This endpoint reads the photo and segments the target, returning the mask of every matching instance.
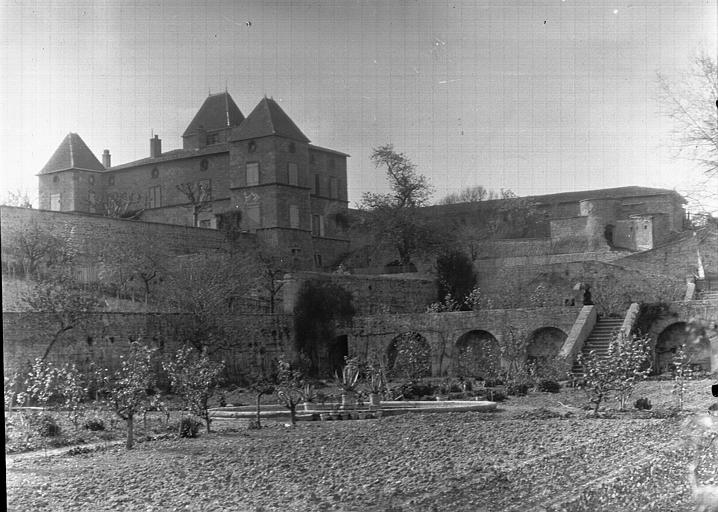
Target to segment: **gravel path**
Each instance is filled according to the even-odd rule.
[[[652,420],[520,419],[520,408],[508,414],[462,413],[407,415],[379,420],[301,423],[295,430],[274,423],[259,431],[223,432],[189,440],[165,440],[141,444],[130,452],[118,447],[95,453],[34,459],[13,458],[6,475],[8,506],[10,510],[130,510],[238,510],[242,511],[299,510],[395,511],[456,510],[597,510],[621,510],[616,503],[635,503],[625,510],[692,510],[690,489],[685,478],[686,450],[680,442],[682,424],[675,420]]]

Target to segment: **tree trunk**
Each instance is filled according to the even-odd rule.
[[[134,416],[131,414],[129,414],[126,420],[127,426],[127,434],[126,449],[133,449],[134,439],[134,434],[133,430],[134,424]]]
[[[206,409],[205,408],[204,414],[204,418],[206,425],[206,430],[208,434],[211,433],[211,432],[210,428],[211,420],[209,416],[209,411]]]
[[[262,394],[258,392],[256,399],[256,423],[258,428],[261,428],[261,419],[260,410],[261,398]]]
[[[43,355],[41,361],[45,361],[55,343],[57,342],[62,333],[72,329],[72,325],[67,327],[63,327],[55,333],[51,341],[45,351]]]
[[[291,426],[294,427],[296,426],[296,404],[291,404],[290,407],[290,416]]]

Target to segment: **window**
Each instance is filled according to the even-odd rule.
[[[207,145],[211,145],[219,143],[219,135],[218,133],[214,133],[212,134],[208,134],[207,137]]]
[[[248,162],[246,165],[246,176],[247,186],[253,186],[259,184],[259,163],[255,162]]]
[[[60,211],[61,207],[61,194],[59,193],[53,193],[55,194],[50,194],[50,210],[55,211]]]
[[[198,193],[200,201],[211,201],[212,197],[211,190],[211,179],[198,180]]]
[[[151,171],[151,177],[153,178],[157,178],[159,175],[159,171],[157,167],[154,167]]]
[[[320,184],[321,178],[319,174],[315,174],[314,177],[314,195],[320,195],[321,189]]]
[[[88,194],[88,198],[89,210],[90,213],[96,213],[96,196],[95,192],[91,190]]]
[[[296,151],[296,146],[294,142],[290,142],[288,148],[289,152],[291,153],[295,153]]]
[[[108,180],[108,184],[110,185],[114,185],[115,183],[115,177],[113,176],[109,176]]]
[[[250,141],[248,145],[248,152],[250,153],[254,153],[256,150],[257,149],[257,145],[255,141]]]
[[[316,253],[314,256],[315,267],[320,268],[322,267],[322,258],[321,254]]]
[[[91,175],[88,179],[90,185],[94,185],[95,181],[95,177]]]
[[[297,164],[295,163],[290,162],[289,164],[288,162],[288,180],[290,185],[298,186],[298,171]]]
[[[298,229],[299,227],[299,210],[298,206],[294,205],[290,205],[289,208],[290,223],[290,227],[293,228]]]
[[[328,169],[331,170],[335,170],[335,159],[333,158],[329,158],[328,161]]]
[[[322,215],[314,214],[312,216],[312,236],[324,236],[324,218]]]
[[[200,220],[199,225],[199,227],[204,228],[211,228],[211,221],[210,219],[206,219],[204,220]]]
[[[53,183],[58,183],[59,181],[59,176],[57,175],[56,174],[53,178]]]
[[[206,171],[209,167],[209,163],[207,159],[202,159],[200,163],[200,170],[202,171]]]
[[[246,216],[246,223],[248,229],[256,229],[262,226],[261,218],[261,214],[260,205],[248,205],[245,210]]]
[[[330,197],[334,199],[338,198],[338,180],[334,177],[330,177]]]
[[[311,154],[310,157],[310,163],[315,164],[316,162],[316,158],[315,154]]]
[[[148,189],[147,204],[147,208],[157,208],[161,206],[161,186],[153,186]]]

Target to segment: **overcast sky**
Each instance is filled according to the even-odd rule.
[[[297,1],[122,1],[44,1],[4,2],[0,24],[2,78],[0,150],[3,192],[20,188],[37,195],[37,174],[67,133],[78,132],[97,157],[108,147],[115,165],[148,156],[151,133],[159,134],[165,151],[181,147],[181,134],[209,92],[228,90],[246,116],[264,95],[274,97],[314,144],[349,153],[349,197],[353,205],[364,191],[384,191],[385,179],[368,161],[372,147],[390,142],[412,159],[436,187],[435,199],[469,185],[511,189],[521,195],[631,185],[685,189],[697,173],[690,163],[670,157],[670,121],[662,115],[657,93],[656,72],[675,77],[683,75],[698,51],[716,54],[717,0],[639,0]]]

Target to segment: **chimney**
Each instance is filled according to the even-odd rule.
[[[106,169],[111,167],[111,157],[110,153],[108,149],[103,150],[102,159],[102,163],[103,165]]]
[[[159,139],[158,135],[154,135],[154,137],[150,141],[150,156],[153,158],[159,157],[162,153],[161,148],[161,139]]]

